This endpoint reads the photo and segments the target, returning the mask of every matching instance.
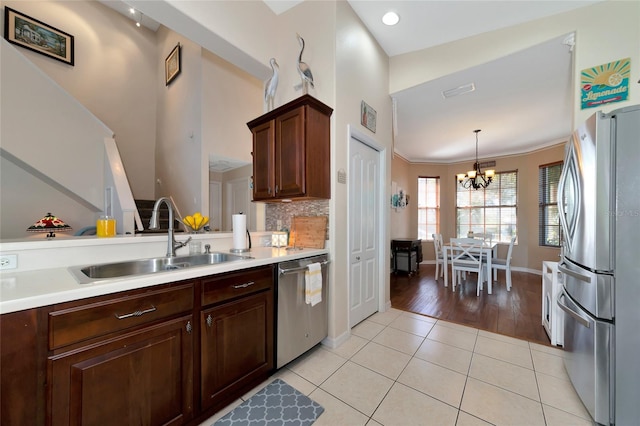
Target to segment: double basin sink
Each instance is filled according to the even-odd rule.
[[[252,259],[252,257],[218,252],[206,253],[193,255],[170,257],[161,257],[85,266],[75,267],[70,267],[69,270],[76,280],[81,284],[87,284],[102,280],[157,273],[194,267],[215,265],[228,262]]]

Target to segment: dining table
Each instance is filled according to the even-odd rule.
[[[479,253],[482,249],[482,253],[486,255],[487,269],[487,286],[488,294],[492,294],[492,258],[496,256],[498,243],[493,241],[490,242],[484,241],[481,247],[474,247],[469,250],[472,252]],[[445,287],[448,287],[448,268],[449,258],[452,253],[452,243],[442,244],[444,266],[443,264],[444,274],[444,283]]]

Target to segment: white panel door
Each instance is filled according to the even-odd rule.
[[[224,225],[227,231],[232,231],[232,215],[242,212],[247,215],[247,227],[251,230],[256,229],[255,224],[255,219],[254,208],[251,203],[250,178],[237,178],[226,183],[226,193],[227,195],[225,203],[226,208]]]
[[[366,318],[378,311],[379,278],[378,273],[379,246],[378,237],[379,222],[380,166],[379,168],[380,156],[379,152],[352,137],[350,141],[349,202],[349,220],[350,292],[349,296],[350,308],[349,323],[351,328]]]
[[[221,182],[215,181],[210,181],[209,186],[209,215],[210,219],[209,224],[211,231],[218,231],[222,230],[222,186]]]

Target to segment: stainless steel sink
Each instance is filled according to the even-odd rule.
[[[94,265],[75,267],[70,267],[69,270],[77,281],[81,284],[85,284],[106,279],[156,273],[201,266],[213,265],[228,262],[252,259],[252,257],[225,253],[221,252],[212,252],[212,253],[172,257],[161,257]]]

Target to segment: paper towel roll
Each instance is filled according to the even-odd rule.
[[[247,241],[246,234],[247,230],[246,219],[246,215],[242,214],[233,214],[232,217],[233,244],[233,249],[247,249]]]

